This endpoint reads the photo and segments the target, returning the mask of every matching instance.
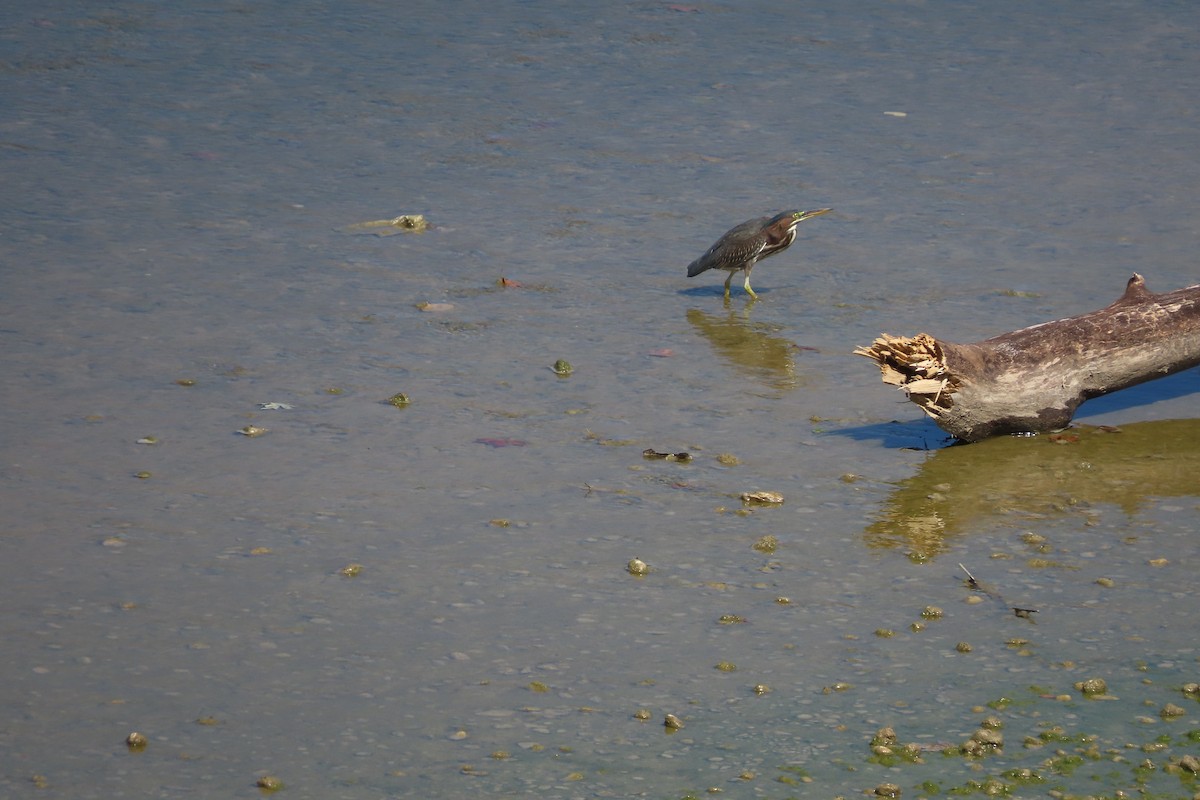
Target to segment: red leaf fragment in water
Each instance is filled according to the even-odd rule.
[[[649,352],[648,355],[652,357],[666,358],[674,356],[674,351],[669,348],[661,348]]]

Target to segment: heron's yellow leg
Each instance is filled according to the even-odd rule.
[[[750,283],[750,273],[747,271],[744,284],[744,288],[751,298],[758,299],[758,295],[752,290]]]
[[[725,299],[729,299],[730,295],[730,291],[731,283],[733,277],[735,273],[734,271],[730,271],[724,285],[724,295]]]

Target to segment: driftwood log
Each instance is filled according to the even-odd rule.
[[[1108,307],[1082,315],[1036,325],[972,344],[945,343],[923,332],[912,338],[882,335],[869,347],[859,347],[853,352],[875,360],[885,383],[897,386],[945,431],[963,441],[977,441],[996,434],[1049,431],[1066,427],[1083,401],[1200,365],[1200,284],[1158,295],[1148,291],[1141,275],[1134,274],[1121,297]]]

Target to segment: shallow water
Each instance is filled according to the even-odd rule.
[[[1194,794],[1196,781],[1167,773],[1168,760],[1196,753],[1197,706],[1179,687],[1200,680],[1195,577],[1200,493],[1179,476],[1194,475],[1196,370],[1086,404],[1082,440],[1004,440],[956,449],[851,351],[884,331],[969,341],[1111,303],[1135,269],[1158,291],[1195,283],[1196,8],[1180,3],[1038,4],[864,3],[805,6],[636,3],[615,5],[370,3],[65,4],[14,3],[0,11],[2,356],[0,585],[5,599],[0,786],[11,797],[245,796],[264,772],[280,776],[289,797],[680,796],[716,787],[741,797],[856,794],[888,780],[912,797],[1028,767],[1047,779],[1020,792]],[[760,302],[721,302],[721,276],[684,277],[685,266],[733,223],[785,207],[837,209],[802,226],[797,245],[754,271]],[[870,737],[889,724],[904,742],[958,745],[991,713],[1005,722],[1005,752],[974,761],[927,752],[924,765],[871,763]],[[422,212],[434,227],[422,235],[348,235],[346,224]],[[751,489],[782,492],[784,506],[743,510],[738,495]],[[1116,700],[1084,700],[1072,683],[1103,676]],[[1047,751],[1086,749],[1097,746],[1070,775]],[[1072,742],[1024,747],[1056,724]],[[646,449],[693,454],[687,463],[643,459]],[[640,580],[624,570],[635,556],[654,568]],[[130,730],[150,738],[144,753],[125,749]],[[774,554],[751,547],[767,534],[779,539]],[[564,379],[549,369],[561,357],[576,368]],[[946,612],[913,632],[930,604]],[[687,726],[666,734],[666,712]],[[986,591],[965,585],[963,563]]]

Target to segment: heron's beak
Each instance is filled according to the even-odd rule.
[[[799,213],[796,218],[797,222],[828,213],[832,211],[832,208],[824,208],[820,209],[804,211]]]

